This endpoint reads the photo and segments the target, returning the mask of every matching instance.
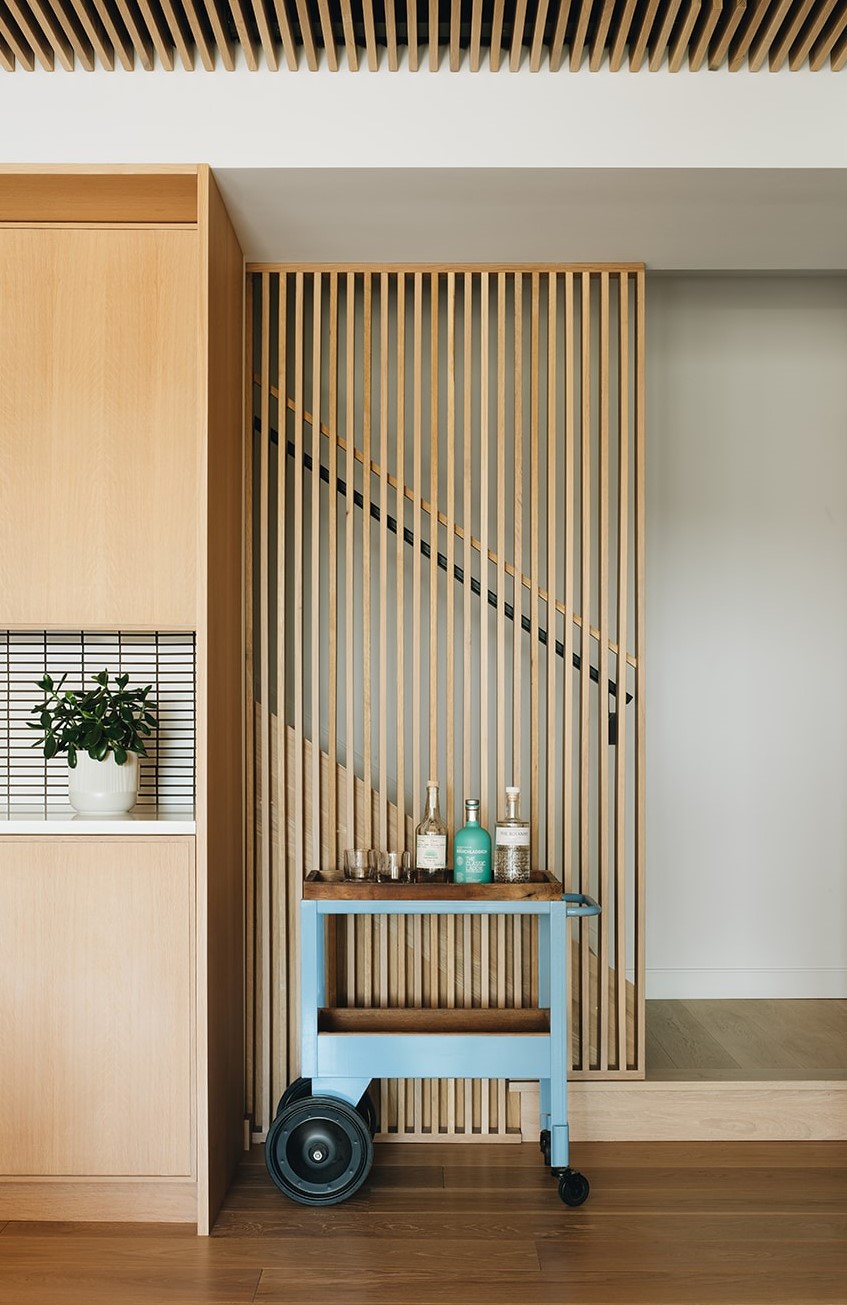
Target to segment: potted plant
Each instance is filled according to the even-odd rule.
[[[128,688],[129,675],[121,674],[110,681],[109,673],[104,670],[92,677],[97,687],[79,692],[62,691],[66,675],[56,685],[48,673],[36,682],[44,698],[31,710],[38,719],[29,721],[28,726],[43,735],[32,746],[41,748],[46,759],[67,754],[70,804],[81,814],[111,814],[129,812],[138,798],[138,757],[147,755],[144,740],[156,728],[155,702],[149,701],[151,686]]]

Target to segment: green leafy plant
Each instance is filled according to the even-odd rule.
[[[31,746],[41,748],[46,759],[66,753],[69,767],[76,768],[78,752],[85,752],[94,760],[103,761],[111,752],[118,765],[125,764],[130,753],[146,756],[144,738],[150,736],[157,723],[155,712],[156,703],[147,699],[153,685],[128,688],[128,674],[117,675],[111,683],[108,671],[104,670],[92,677],[98,687],[78,692],[62,691],[66,675],[56,685],[48,673],[35,683],[43,692],[43,700],[32,708],[32,714],[39,719],[26,722],[30,729],[41,731],[42,737]]]

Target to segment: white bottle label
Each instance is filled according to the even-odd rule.
[[[530,831],[528,825],[518,826],[506,826],[497,824],[496,828],[495,841],[496,846],[514,848],[528,848],[530,844]]]
[[[431,834],[417,834],[416,845],[416,867],[427,870],[446,869],[447,838],[446,834]]]

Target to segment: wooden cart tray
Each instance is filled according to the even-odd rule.
[[[446,900],[492,902],[490,901],[558,900],[562,897],[563,887],[561,882],[548,872],[538,872],[527,882],[517,883],[465,884],[443,883],[383,883],[347,880],[340,876],[330,876],[320,871],[313,871],[306,878],[304,885],[304,898],[309,900],[392,901],[437,901]]]

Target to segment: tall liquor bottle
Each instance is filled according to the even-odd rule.
[[[426,808],[423,819],[416,829],[416,842],[415,865],[417,870],[426,874],[445,870],[447,865],[447,827],[441,816],[439,802],[439,786],[437,781],[430,779],[427,783]]]
[[[520,788],[511,786],[506,788],[506,815],[495,824],[494,880],[498,882],[527,882],[530,878],[530,831],[528,822],[520,819],[519,812]]]
[[[492,879],[491,856],[491,839],[489,833],[479,823],[479,813],[480,803],[478,799],[465,799],[465,826],[456,833],[454,840],[454,879],[456,883],[489,883]]]

